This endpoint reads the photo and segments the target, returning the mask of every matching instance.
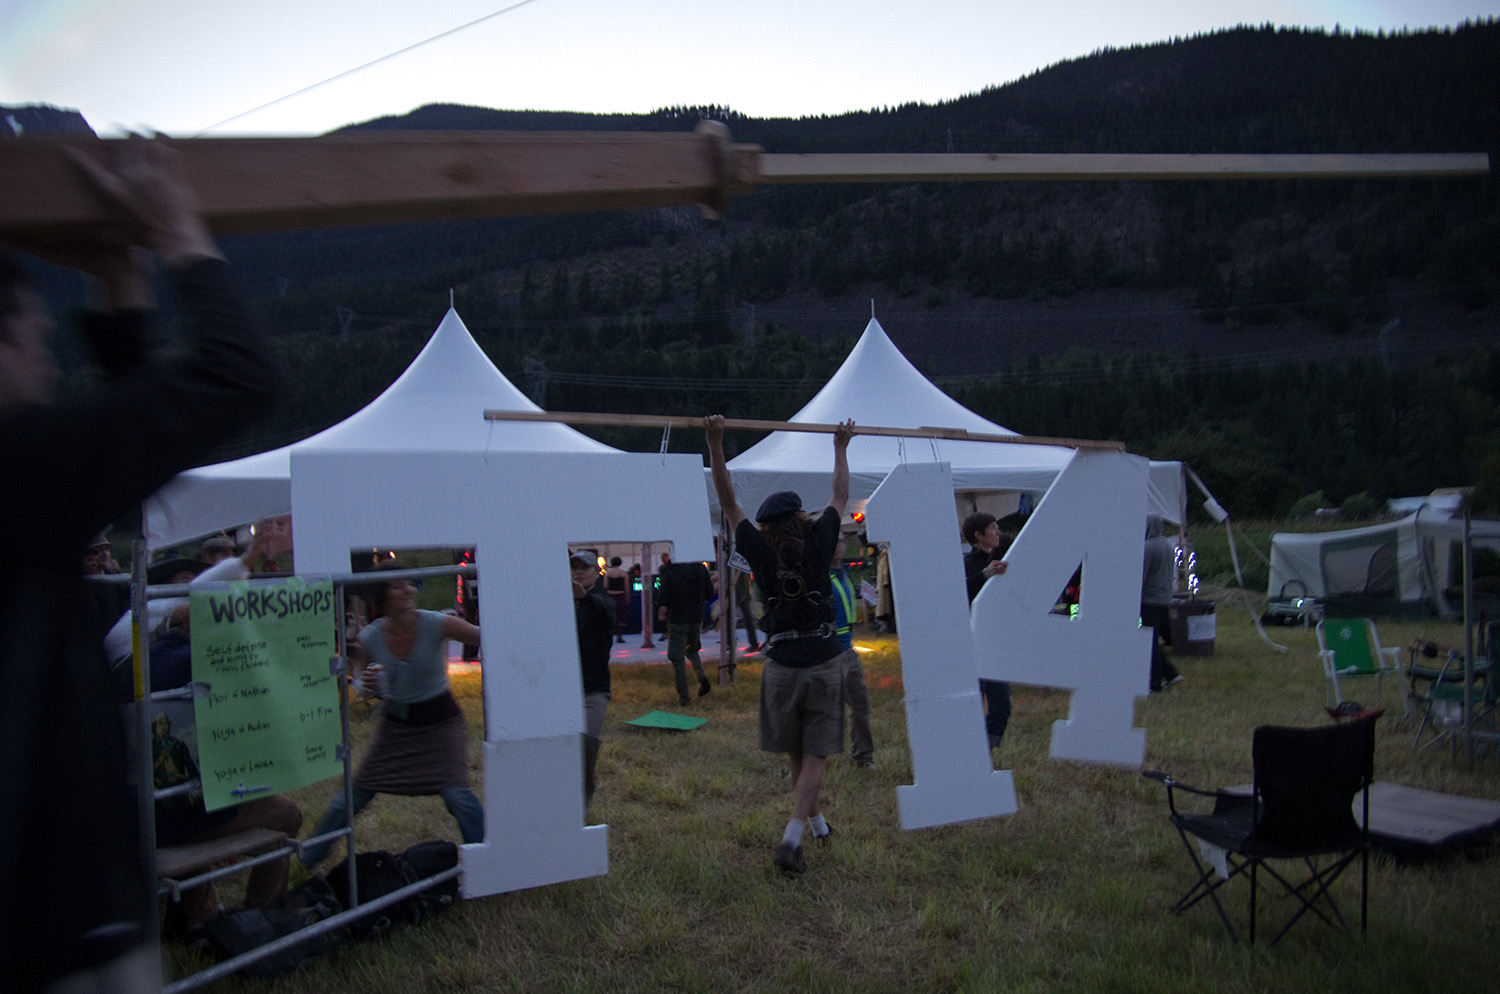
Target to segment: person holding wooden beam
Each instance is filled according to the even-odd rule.
[[[5,991],[78,990],[155,993],[162,983],[155,942],[156,893],[146,871],[138,806],[129,787],[124,733],[97,627],[79,620],[84,594],[77,558],[93,535],[271,409],[285,379],[269,339],[253,316],[205,222],[173,144],[134,136],[99,146],[115,153],[102,163],[75,149],[71,157],[82,183],[68,184],[54,162],[46,185],[71,185],[92,207],[89,221],[15,241],[94,278],[97,309],[84,317],[81,330],[104,377],[88,389],[59,396],[60,370],[48,342],[54,323],[19,263],[0,252],[0,454],[8,476],[0,495],[0,533],[14,565],[0,585],[0,683],[6,688],[0,719],[0,971]],[[153,257],[172,273],[185,317],[180,348],[155,348],[149,331],[155,284]],[[38,185],[7,186],[6,205],[45,200]]]
[[[799,495],[785,490],[766,498],[752,523],[737,502],[722,445],[725,420],[721,414],[704,418],[712,477],[723,516],[733,529],[736,548],[748,559],[764,604],[765,662],[761,680],[759,734],[761,750],[787,754],[795,792],[792,816],[774,853],[774,866],[794,875],[806,872],[802,841],[805,828],[810,828],[814,838],[825,844],[832,832],[820,807],[819,794],[828,758],[843,751],[843,710],[842,687],[846,652],[836,632],[828,567],[838,542],[850,484],[846,447],[856,432],[852,420],[841,423],[834,429],[832,493],[828,506],[816,517],[803,512]]]

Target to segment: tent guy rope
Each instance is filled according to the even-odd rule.
[[[1116,441],[970,432],[961,428],[933,427],[902,428],[856,424],[854,434],[907,438],[1050,446],[1087,450],[1125,451],[1124,443]],[[624,427],[702,427],[703,416],[673,416],[584,412],[486,410],[482,413],[486,421],[552,422],[573,425]],[[836,424],[725,418],[725,429],[760,431],[783,431],[832,434],[839,428]]]

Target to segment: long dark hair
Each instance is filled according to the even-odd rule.
[[[763,523],[760,527],[768,545],[776,552],[779,568],[789,570],[800,570],[811,518],[806,512],[793,512]]]

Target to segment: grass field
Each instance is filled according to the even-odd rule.
[[[273,983],[226,980],[215,989],[413,994],[419,991],[855,991],[865,994],[920,991],[1369,992],[1494,990],[1493,948],[1500,918],[1500,862],[1492,848],[1405,868],[1380,859],[1372,864],[1370,928],[1364,940],[1307,920],[1275,948],[1235,946],[1209,907],[1174,916],[1166,910],[1190,882],[1187,858],[1167,821],[1164,790],[1135,771],[1054,761],[1047,757],[1051,723],[1067,714],[1065,693],[1015,685],[1015,715],[997,763],[1014,771],[1020,809],[1014,816],[906,833],[899,826],[894,788],[911,781],[897,640],[860,634],[872,695],[878,770],[859,771],[837,758],[825,783],[825,811],[837,834],[828,848],[808,847],[808,873],[789,879],[774,871],[770,858],[792,804],[781,760],[754,747],[759,666],[740,666],[738,680],[690,706],[710,722],[691,734],[640,731],[621,722],[660,707],[676,709],[669,667],[617,667],[591,820],[610,825],[608,876],[465,902],[423,925],[350,948]],[[1247,608],[1222,601],[1214,656],[1176,658],[1187,679],[1177,689],[1138,701],[1137,725],[1147,730],[1147,764],[1204,787],[1249,781],[1251,730],[1259,724],[1323,724],[1324,682],[1312,630],[1271,629],[1284,654],[1259,639]],[[1375,765],[1378,780],[1500,800],[1500,762],[1452,760],[1446,747],[1414,753],[1397,686],[1388,681]],[[427,838],[458,838],[439,800],[380,797],[357,821],[361,847],[397,850]],[[1416,637],[1461,643],[1459,625],[1435,622],[1380,624],[1383,642],[1403,646]],[[474,784],[479,785],[480,693],[477,675],[454,680],[473,727]],[[294,794],[312,822],[334,787],[332,781]],[[1336,888],[1348,908],[1357,898],[1356,875]],[[1263,925],[1284,905],[1273,899],[1262,903]],[[1349,695],[1373,704],[1373,686],[1357,686]],[[356,735],[368,736],[369,718],[356,708]],[[1246,914],[1242,880],[1231,913]]]

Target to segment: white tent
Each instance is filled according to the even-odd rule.
[[[1018,434],[983,418],[953,400],[919,372],[892,343],[877,320],[872,318],[855,347],[828,383],[790,421],[798,423],[835,423],[852,417],[859,424],[906,428],[939,427],[1002,435]],[[984,497],[999,492],[1044,493],[1074,453],[1071,449],[1052,446],[869,436],[856,436],[849,446],[851,511],[859,508],[892,469],[903,462],[950,462],[959,508],[992,509]],[[831,495],[832,447],[827,434],[779,431],[771,434],[727,463],[740,505],[751,516],[766,496],[780,490],[796,491],[810,510],[824,506]],[[1151,463],[1149,508],[1173,523],[1182,520],[1186,499],[1180,463]],[[710,501],[717,512],[717,503],[710,485]],[[995,507],[998,515],[1015,507]]]
[[[151,548],[171,546],[218,530],[291,513],[290,451],[312,444],[326,448],[426,451],[615,452],[619,451],[558,423],[492,422],[483,419],[484,409],[539,411],[489,360],[451,307],[424,348],[393,384],[359,412],[320,433],[286,447],[219,464],[192,469],[178,475],[144,503],[145,535]],[[348,500],[360,500],[362,489],[376,484],[367,482],[349,487]]]
[[[1390,522],[1331,532],[1273,534],[1268,596],[1275,599],[1284,595],[1312,596],[1324,601],[1328,612],[1430,614],[1453,615],[1460,599],[1454,592],[1461,582],[1462,519],[1440,503],[1421,506],[1412,513]],[[1500,552],[1500,521],[1476,520],[1470,523],[1473,548]]]

